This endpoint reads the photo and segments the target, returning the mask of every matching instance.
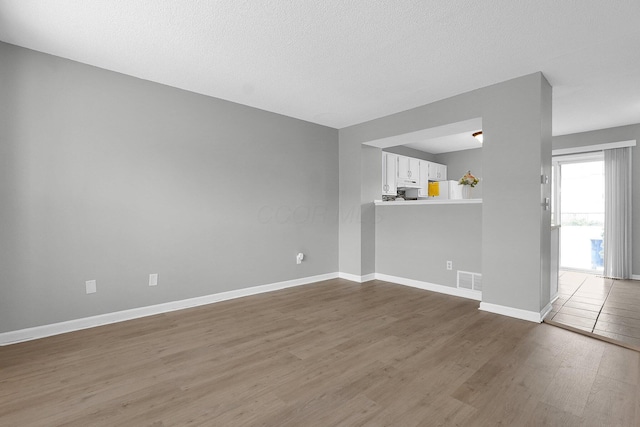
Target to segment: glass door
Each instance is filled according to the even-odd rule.
[[[552,221],[560,226],[560,267],[566,269],[595,272],[603,272],[604,216],[604,161],[602,152],[565,156],[553,157],[553,192]]]

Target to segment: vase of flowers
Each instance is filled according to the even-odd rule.
[[[475,187],[479,183],[479,179],[472,175],[469,170],[459,181],[459,185],[463,185],[462,192],[463,199],[471,199],[471,189]]]

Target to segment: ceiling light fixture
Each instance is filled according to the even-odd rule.
[[[481,131],[480,131],[473,133],[472,136],[477,139],[480,143],[483,143],[483,132]]]

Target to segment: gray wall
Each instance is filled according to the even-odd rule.
[[[483,283],[483,302],[539,313],[549,301],[550,259],[550,211],[544,211],[541,205],[542,197],[550,197],[551,185],[541,185],[541,173],[550,174],[551,158],[551,87],[541,73],[537,73],[492,86],[483,103],[483,249],[482,253]]]
[[[362,226],[361,222],[362,198],[362,144],[345,144],[339,143],[339,246],[338,250],[339,256],[339,271],[358,276],[362,275]],[[372,236],[364,236],[370,241],[375,237]],[[368,265],[372,260],[366,260]],[[374,180],[370,175],[369,179]]]
[[[571,148],[580,147],[587,147],[591,145],[632,140],[640,141],[640,124],[612,128],[587,132],[553,137],[553,149]],[[637,146],[632,149],[633,156],[632,160],[633,166],[633,186],[632,190],[633,208],[633,234],[632,238],[633,248],[633,275],[640,275],[640,224],[640,178],[640,150]]]
[[[376,272],[375,254],[376,248],[376,240],[375,236],[376,232],[376,210],[373,201],[381,199],[382,166],[382,150],[378,148],[369,146],[361,145],[362,158],[361,165],[362,176],[361,181],[362,185],[361,192],[361,275],[368,275]]]
[[[459,180],[470,169],[473,175],[480,179],[480,182],[472,189],[472,198],[482,198],[482,148],[474,149],[464,150],[447,153],[442,153],[435,156],[435,162],[447,165],[447,175],[449,180]]]
[[[161,85],[0,43],[0,286],[0,332],[264,284],[337,271],[338,132],[333,129]],[[96,278],[99,292],[86,296],[83,282]],[[159,273],[159,287],[147,287],[148,273]],[[295,256],[300,250],[308,255],[302,265],[296,265]]]
[[[389,147],[382,149],[382,151],[396,154],[404,156],[411,157],[434,162],[436,161],[436,155],[404,146],[395,146],[393,147]]]
[[[542,211],[541,198],[550,192],[550,186],[540,186],[540,175],[550,169],[551,127],[551,87],[540,72],[463,94],[430,104],[339,130],[340,158],[340,271],[359,275],[363,264],[360,243],[363,238],[361,228],[352,226],[343,220],[343,213],[361,209],[361,185],[352,182],[360,176],[347,169],[347,165],[360,165],[362,158],[361,145],[366,142],[480,117],[483,123],[484,142],[482,152],[483,176],[482,242],[483,302],[539,313],[549,299],[544,293],[549,286],[550,218],[548,212]]]
[[[456,270],[481,273],[482,205],[478,204],[448,205],[435,204],[430,206],[421,205],[415,206],[376,206],[376,268],[378,273],[428,282],[433,284],[456,287]],[[447,260],[453,261],[453,270],[446,270]]]

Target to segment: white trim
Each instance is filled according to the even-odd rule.
[[[589,162],[604,161],[604,151],[597,151],[593,152],[579,153],[564,155],[556,155],[552,157],[552,163],[570,164],[571,163],[584,163]]]
[[[424,205],[441,205],[464,204],[480,204],[484,201],[481,199],[422,199],[418,200],[390,201],[374,200],[375,206],[391,206]]]
[[[12,331],[0,333],[0,346],[42,338],[46,337],[104,325],[189,308],[272,291],[338,278],[340,274],[336,272],[251,287],[182,300],[153,305],[88,317]]]
[[[363,283],[362,282],[361,276],[356,275],[348,273],[340,272],[339,271],[338,276],[339,278],[355,282],[359,283]]]
[[[634,280],[640,280],[640,275],[638,275],[632,274],[631,279]]]
[[[354,282],[359,283],[365,282],[365,280],[362,280],[367,276],[359,276],[356,274],[347,273],[343,273],[341,270],[338,274],[338,277],[342,279],[349,280],[350,282]]]
[[[375,278],[375,273],[367,274],[369,275],[360,276],[348,273],[340,272],[338,273],[337,273],[339,278],[340,278],[358,283],[362,283],[376,279]]]
[[[378,280],[385,281],[393,283],[416,288],[450,295],[480,301],[482,297],[482,292],[463,289],[455,287],[445,286],[417,280],[394,276],[379,273],[375,273],[375,279]]]
[[[549,304],[540,312],[531,311],[514,308],[485,302],[481,302],[479,308],[480,310],[516,318],[533,322],[540,323],[543,318],[542,313],[552,305]]]
[[[610,149],[636,146],[636,140],[626,140],[628,141],[623,141],[607,143],[591,145],[576,147],[560,149],[556,149],[552,150],[552,156],[580,153]]]
[[[553,307],[552,305],[555,300],[557,300],[558,296],[555,297],[555,298],[544,307],[540,314],[540,322],[542,322],[547,315],[552,311]]]

